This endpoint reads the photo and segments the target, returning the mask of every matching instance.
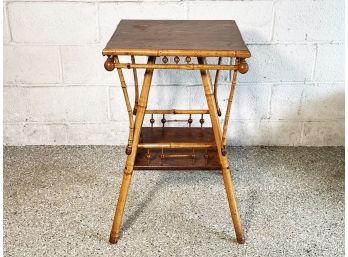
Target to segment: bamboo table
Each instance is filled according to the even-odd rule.
[[[228,123],[236,82],[238,71],[243,74],[249,70],[245,59],[251,56],[234,21],[179,21],[157,20],[122,20],[103,51],[103,55],[108,57],[104,65],[106,70],[111,71],[117,69],[127,108],[129,119],[129,135],[126,150],[127,158],[109,241],[113,244],[117,242],[120,236],[120,228],[128,190],[133,170],[179,169],[196,170],[221,170],[237,240],[240,244],[244,242],[244,236],[237,208],[226,151],[226,140]],[[147,106],[152,77],[154,69],[172,69],[199,70],[201,75],[203,87],[209,109],[185,110],[172,109],[168,110],[148,110]],[[219,70],[233,70],[230,91],[222,131],[220,127],[219,117],[221,113],[218,103],[217,95]],[[133,109],[129,99],[127,88],[122,70],[124,68],[133,70],[135,93],[135,101]],[[187,127],[166,127],[166,114],[188,114]],[[145,69],[143,84],[139,95],[137,69]],[[145,114],[151,115],[151,127],[142,127]],[[203,115],[210,114],[212,127],[203,127],[204,120]],[[147,63],[136,63],[135,56],[148,56]],[[208,64],[205,57],[218,57],[218,64]],[[155,115],[160,115],[162,126],[154,127]],[[119,57],[123,55],[130,56],[130,63],[121,63]],[[193,116],[198,116],[200,123],[199,127],[192,126]],[[233,64],[222,64],[222,57],[234,59]],[[214,84],[213,84],[208,70],[216,70]],[[162,63],[156,63],[156,57],[161,57]],[[197,63],[194,63],[193,57],[197,57]]]

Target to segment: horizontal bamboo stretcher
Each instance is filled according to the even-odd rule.
[[[154,64],[150,65],[146,64],[118,63],[120,64],[114,64],[115,69],[116,68],[125,68],[129,69],[134,68],[139,68],[146,69],[144,68],[163,69],[175,69],[182,70],[180,69],[187,70],[199,70],[203,69],[216,70],[238,70],[238,65],[222,65],[206,64],[202,65],[198,64]]]

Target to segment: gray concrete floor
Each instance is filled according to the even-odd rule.
[[[221,175],[213,172],[183,172],[135,171],[125,211],[122,237],[117,245],[109,245],[108,239],[125,159],[123,147],[94,146],[75,147],[63,146],[33,146],[29,147],[4,147],[4,240],[5,256],[193,256],[344,256],[344,148],[336,147],[310,148],[288,147],[243,147],[229,148],[230,165],[233,169],[234,184],[240,212],[246,235],[246,242],[243,246],[236,243],[228,208]]]

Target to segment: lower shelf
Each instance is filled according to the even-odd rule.
[[[220,170],[221,166],[219,160],[217,151],[215,147],[208,148],[195,148],[194,150],[191,148],[162,149],[154,149],[138,148],[134,169],[137,170]],[[212,128],[190,127],[192,128],[172,127],[159,128],[157,127],[143,127],[141,131],[140,141],[139,144],[160,143],[207,143],[215,145],[215,142]],[[194,153],[194,158],[191,157]]]

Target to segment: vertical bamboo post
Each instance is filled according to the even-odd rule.
[[[233,73],[233,75],[231,83],[230,94],[229,93],[228,103],[225,116],[223,128],[222,142],[224,147],[226,144],[226,140],[227,136],[228,124],[230,116],[230,110],[232,105],[235,89],[236,85],[237,77],[238,70],[234,70]],[[237,58],[235,61],[236,66],[239,62]]]
[[[121,68],[117,68],[118,73],[122,89],[123,92],[126,105],[129,118],[129,130],[128,143],[126,149],[126,153],[127,155],[131,154],[132,149],[133,133],[134,122],[133,119],[132,109],[129,98],[127,88],[122,70]],[[120,64],[118,56],[114,56],[114,61],[116,64]]]
[[[138,142],[139,144],[140,133],[147,105],[149,92],[153,73],[153,68],[147,68],[145,71],[144,79],[140,97],[138,105],[137,116],[136,114],[134,129],[132,147],[132,151],[130,155],[128,155],[124,172],[122,182],[118,199],[112,227],[110,235],[109,242],[113,244],[117,243],[120,236],[120,230],[124,209],[128,191],[132,175],[137,150]],[[155,57],[148,57],[148,64],[155,64]]]
[[[212,92],[211,85],[211,81],[208,74],[207,70],[200,70],[203,85],[210,114],[210,116],[218,153],[222,169],[224,183],[231,215],[238,243],[244,243],[244,237],[237,206],[236,200],[234,194],[232,180],[229,168],[227,157],[222,154],[222,142],[221,131],[217,113],[216,105],[214,97]],[[205,61],[203,57],[198,57],[198,64],[204,64]]]
[[[138,102],[139,96],[139,90],[138,81],[137,72],[136,68],[131,69],[133,70],[134,83],[135,91],[135,101],[134,105],[133,114],[136,115]],[[135,64],[135,59],[134,55],[131,55],[131,60],[132,64]]]

